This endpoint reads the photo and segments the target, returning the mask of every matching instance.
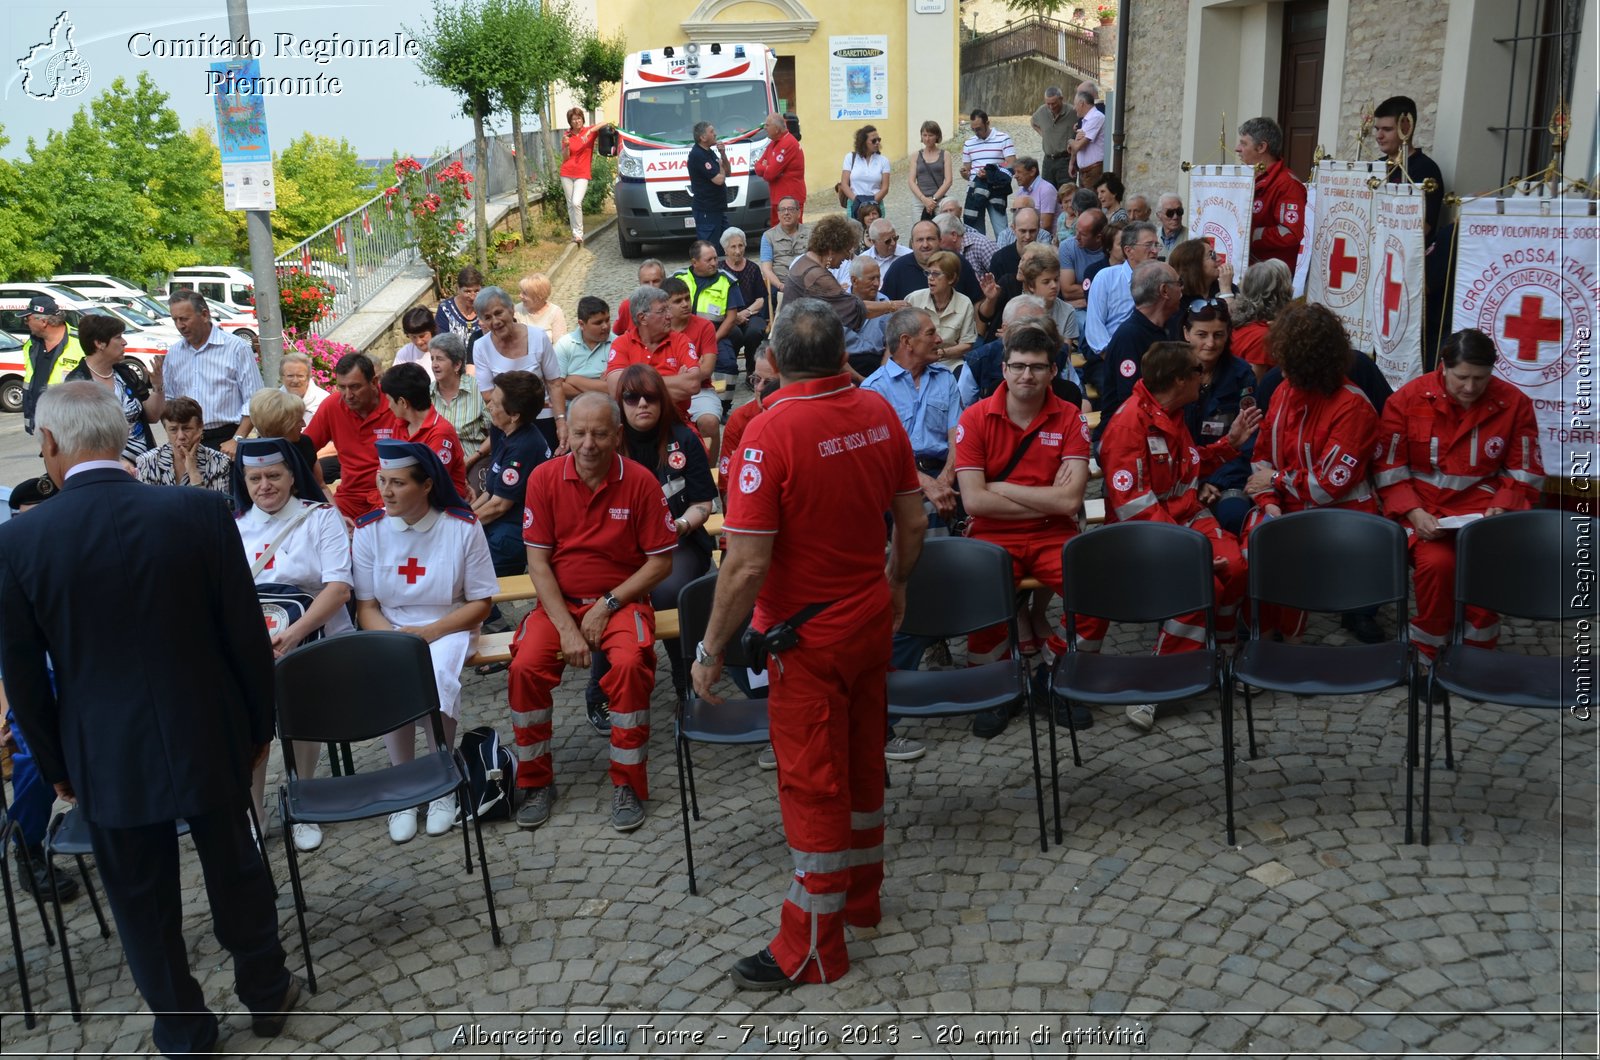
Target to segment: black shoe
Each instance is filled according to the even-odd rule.
[[[42,848],[30,848],[29,853],[30,864],[25,864],[20,855],[16,861],[16,873],[20,886],[41,901],[49,900],[50,893],[48,868]],[[80,889],[77,880],[58,866],[56,874],[56,892],[62,902],[69,902],[77,897]]]
[[[981,712],[973,717],[972,734],[982,739],[990,739],[1001,734],[1005,729],[1016,708],[1015,703]]]
[[[1366,644],[1374,644],[1381,643],[1388,639],[1378,622],[1370,615],[1363,612],[1346,613],[1342,618],[1342,626],[1359,641]]]
[[[1086,705],[1076,704],[1071,706],[1069,710],[1067,702],[1057,697],[1053,697],[1056,726],[1061,727],[1068,727],[1070,714],[1070,726],[1076,730],[1081,731],[1091,728],[1093,723],[1093,716],[1091,711]]]
[[[256,1036],[264,1038],[274,1038],[282,1032],[289,1014],[300,996],[301,988],[298,978],[291,976],[281,1002],[272,1013],[254,1015],[252,1021],[252,1030]]]
[[[603,735],[610,735],[611,726],[608,703],[603,700],[586,703],[586,711],[589,722],[596,731]]]
[[[737,960],[730,971],[730,977],[738,987],[751,990],[772,991],[787,989],[799,984],[787,976],[779,967],[769,948],[765,948],[757,954]]]

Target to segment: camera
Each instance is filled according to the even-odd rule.
[[[799,637],[797,629],[788,622],[780,621],[764,632],[748,626],[741,635],[740,642],[750,670],[755,673],[762,673],[766,668],[769,654],[779,654],[797,645]]]

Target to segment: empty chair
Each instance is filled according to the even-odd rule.
[[[1409,615],[1409,584],[1405,533],[1397,523],[1376,515],[1346,509],[1314,508],[1270,519],[1257,526],[1249,537],[1249,634],[1232,662],[1231,676],[1246,686],[1245,703],[1251,758],[1258,757],[1253,720],[1253,688],[1304,695],[1357,695],[1403,686],[1408,694],[1407,758],[1415,752],[1415,656],[1404,617],[1398,623],[1398,639],[1373,644],[1325,645],[1282,642],[1262,637],[1262,606],[1274,605],[1307,611],[1343,613],[1393,602],[1401,616]],[[1229,794],[1229,844],[1233,843],[1232,802],[1232,739],[1225,748]],[[1410,842],[1410,795],[1408,790],[1406,842]]]
[[[939,640],[961,636],[1003,623],[1007,629],[1006,657],[991,663],[949,671],[890,671],[887,680],[888,713],[891,719],[947,717],[976,714],[1030,699],[1028,678],[1020,651],[1011,557],[1002,546],[972,538],[951,537],[928,539],[906,585],[906,609],[900,632]],[[1041,849],[1047,848],[1036,713],[1028,710]]]
[[[84,858],[93,853],[86,818],[75,808],[51,819],[43,844],[51,886],[50,891],[68,991],[70,1008],[74,1021],[81,1022],[82,1017],[61,900],[55,890],[55,859],[57,855],[73,857],[97,920],[101,938],[109,938],[111,933]]]
[[[1458,535],[1454,616],[1449,642],[1441,649],[1428,676],[1428,710],[1424,740],[1422,843],[1430,843],[1431,775],[1433,700],[1442,697],[1447,768],[1455,768],[1451,741],[1451,696],[1512,707],[1561,711],[1579,703],[1581,669],[1571,657],[1519,655],[1466,644],[1467,608],[1471,604],[1500,614],[1542,621],[1574,621],[1595,616],[1593,592],[1580,584],[1580,555],[1585,551],[1592,557],[1595,546],[1595,518],[1551,509],[1500,514],[1462,527]],[[1408,842],[1410,838],[1409,805],[1415,759],[1408,755]],[[1414,700],[1412,730],[1416,728]]]
[[[685,849],[690,893],[698,894],[691,843],[690,818],[700,820],[690,743],[733,745],[766,743],[770,740],[766,698],[730,699],[719,705],[710,704],[699,698],[690,682],[686,695],[678,701],[674,721],[674,748],[677,764]],[[697,644],[703,639],[712,609],[718,574],[713,571],[685,585],[678,596],[679,629],[685,658],[693,660]],[[749,666],[737,633],[724,648],[723,663],[727,670]],[[747,615],[739,632],[749,624]]]
[[[1075,763],[1081,765],[1076,730],[1071,721],[1071,704],[1125,706],[1173,701],[1215,690],[1220,696],[1225,770],[1230,767],[1226,750],[1232,735],[1231,697],[1220,679],[1225,667],[1216,641],[1214,586],[1211,543],[1202,533],[1170,523],[1138,521],[1115,524],[1072,538],[1064,545],[1062,598],[1069,650],[1056,660],[1051,679],[1052,692],[1070,705],[1066,713]],[[1155,623],[1196,612],[1204,616],[1204,648],[1161,655],[1114,655],[1077,650],[1076,620],[1080,615],[1122,623]],[[1051,715],[1051,766],[1057,840],[1062,841],[1054,711]],[[1231,785],[1226,785],[1228,841],[1233,842]]]
[[[465,765],[457,751],[446,744],[428,644],[414,634],[364,630],[309,644],[279,660],[276,667],[276,702],[286,779],[280,790],[280,814],[287,837],[296,821],[322,824],[384,816],[455,792],[460,807],[470,806]],[[295,770],[291,740],[334,743],[373,739],[403,727],[407,730],[422,718],[430,723],[438,750],[402,764],[354,775],[300,778]],[[283,844],[289,864],[299,930],[306,955],[308,986],[317,989],[305,919],[306,906],[295,844]],[[472,815],[493,942],[501,943],[479,819]],[[471,839],[462,827],[466,871],[472,872]]]

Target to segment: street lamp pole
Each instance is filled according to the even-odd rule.
[[[271,388],[281,384],[282,323],[271,226],[270,211],[250,210],[245,212],[250,251],[251,274],[253,278],[261,368],[264,383]],[[230,39],[237,41],[250,38],[248,0],[227,0],[227,7]]]

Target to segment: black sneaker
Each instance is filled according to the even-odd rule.
[[[1004,731],[1011,717],[1016,711],[1016,703],[984,711],[973,716],[972,735],[982,739],[990,739],[999,735]]]
[[[741,988],[750,990],[773,991],[786,989],[799,984],[787,976],[778,965],[769,948],[764,948],[760,953],[737,960],[730,971],[730,978]]]
[[[50,892],[49,872],[42,846],[29,849],[28,865],[19,855],[15,860],[16,876],[20,886],[41,901],[49,900]],[[76,879],[58,864],[56,871],[56,893],[62,902],[72,901],[79,895],[79,885]]]
[[[1372,615],[1363,612],[1353,612],[1342,615],[1342,626],[1359,641],[1366,644],[1374,644],[1381,643],[1388,639],[1382,628]]]
[[[586,703],[586,711],[589,722],[596,731],[603,735],[609,735],[611,726],[608,703],[603,700]]]

